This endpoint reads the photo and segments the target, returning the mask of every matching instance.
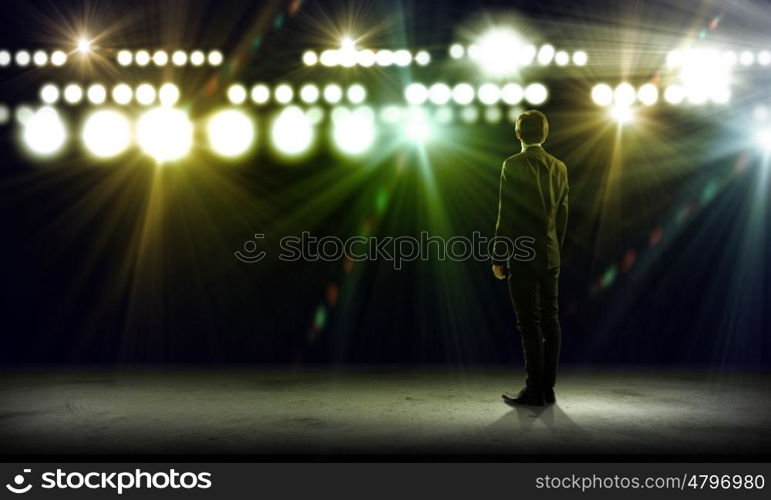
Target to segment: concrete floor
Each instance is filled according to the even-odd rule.
[[[595,372],[562,370],[558,388],[558,404],[541,408],[511,408],[501,403],[500,392],[519,389],[522,374],[509,371],[286,371],[254,370],[143,371],[90,371],[4,372],[0,384],[0,448],[5,455],[111,454],[176,455],[204,454],[401,455],[459,454],[464,455],[650,455],[748,456],[767,455],[771,448],[771,375],[710,374],[687,372]]]

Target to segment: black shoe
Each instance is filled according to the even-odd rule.
[[[552,404],[556,403],[556,399],[555,394],[553,389],[548,389],[544,391],[544,402],[547,404]]]
[[[544,406],[544,399],[542,393],[525,388],[516,395],[509,393],[504,393],[502,397],[505,403],[511,405]]]

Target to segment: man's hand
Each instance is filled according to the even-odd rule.
[[[504,266],[500,265],[494,265],[493,264],[492,269],[494,275],[498,280],[502,280],[506,278],[505,272],[504,270]]]

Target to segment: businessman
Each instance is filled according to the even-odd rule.
[[[525,387],[518,394],[504,393],[503,398],[507,404],[540,406],[556,401],[554,390],[560,350],[561,334],[558,315],[558,283],[561,261],[561,251],[565,236],[568,212],[568,182],[566,165],[542,148],[550,129],[546,116],[539,111],[529,110],[519,115],[515,127],[516,137],[521,141],[522,151],[504,161],[501,174],[498,213],[492,271],[496,278],[502,280],[508,277],[509,290],[523,347],[527,377]],[[519,238],[524,239],[531,247],[525,258],[510,251],[505,241],[513,242]]]

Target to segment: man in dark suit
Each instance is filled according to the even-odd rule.
[[[520,114],[516,122],[516,135],[522,145],[522,152],[505,160],[501,173],[498,216],[492,269],[495,277],[502,280],[508,276],[509,289],[523,346],[527,376],[526,385],[518,394],[503,393],[503,400],[509,404],[541,405],[555,402],[554,388],[560,349],[561,334],[558,315],[558,280],[561,262],[560,255],[565,236],[568,212],[568,182],[566,164],[544,151],[542,145],[548,134],[548,121],[544,114],[534,109]],[[524,261],[518,253],[513,255],[501,241],[515,241],[527,237],[533,251]]]

